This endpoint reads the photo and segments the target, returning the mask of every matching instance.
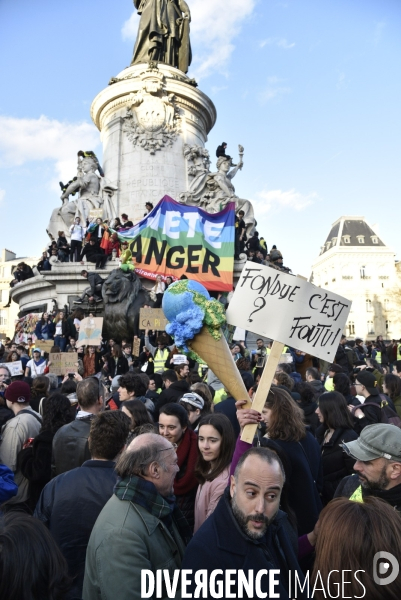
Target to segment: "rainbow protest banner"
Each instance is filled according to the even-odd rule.
[[[120,241],[128,241],[138,276],[154,280],[160,274],[164,280],[166,276],[170,276],[175,280],[184,275],[201,283],[210,291],[231,291],[233,287],[235,203],[229,203],[220,213],[210,214],[199,208],[178,203],[168,196],[164,197],[146,217],[132,228],[117,232]]]

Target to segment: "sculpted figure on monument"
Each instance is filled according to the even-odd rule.
[[[220,156],[217,161],[217,173],[210,173],[210,162],[208,150],[199,146],[184,145],[184,155],[190,164],[188,168],[188,175],[193,178],[189,185],[189,190],[180,195],[179,201],[192,206],[198,206],[210,213],[217,213],[224,209],[228,202],[236,202],[236,212],[243,209],[247,235],[251,232],[255,225],[255,221],[253,207],[250,201],[239,198],[235,193],[235,189],[232,180],[243,165],[244,148],[239,145],[239,160],[237,165],[232,164],[232,157]]]
[[[59,229],[60,230],[68,231],[76,216],[79,217],[84,227],[90,218],[90,211],[93,209],[103,209],[102,219],[109,220],[115,217],[115,210],[112,201],[112,196],[115,188],[107,185],[103,177],[103,172],[97,159],[93,152],[88,152],[78,151],[78,162],[77,175],[64,190],[61,199],[63,203],[61,207],[53,211],[47,231],[50,237],[57,239]],[[79,195],[75,200],[69,201],[69,196],[74,195],[79,190]],[[102,178],[95,172],[97,171],[102,174]]]
[[[185,0],[133,0],[135,6],[141,16],[136,43],[134,49],[132,64],[151,61],[164,63],[177,68],[186,73],[192,58],[189,33],[191,16],[189,8]]]

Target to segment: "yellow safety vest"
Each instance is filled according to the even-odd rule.
[[[223,387],[221,389],[216,391],[213,400],[213,404],[216,404],[226,399],[227,397],[227,395]]]
[[[397,360],[401,360],[401,345],[400,345],[398,346],[397,347]]]
[[[362,486],[359,486],[351,496],[349,499],[351,501],[362,503],[363,503],[362,488]]]
[[[162,352],[158,349],[157,349],[154,356],[154,372],[158,372],[166,370],[165,363],[167,360],[169,355],[169,351],[166,347]]]
[[[377,351],[375,358],[375,360],[379,363],[377,364],[381,364],[382,360],[382,353],[381,351]]]
[[[324,386],[327,391],[329,392],[334,391],[334,387],[333,378],[329,377],[328,377],[325,382]]]

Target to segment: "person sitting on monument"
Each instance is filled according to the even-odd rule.
[[[36,267],[40,272],[43,271],[50,271],[51,269],[51,265],[49,261],[48,256],[46,251],[44,251],[41,258],[37,264]]]
[[[102,302],[101,292],[104,281],[97,272],[89,272],[85,270],[81,270],[81,276],[88,280],[89,287],[85,288],[83,293],[79,299],[74,301],[74,304],[81,304],[85,301],[85,297],[88,296],[89,302],[95,301],[97,303]]]
[[[60,262],[68,262],[69,260],[70,248],[67,239],[66,239],[64,231],[59,231],[58,234],[57,244],[58,256]]]
[[[132,253],[130,249],[127,241],[123,241],[121,244],[121,250],[120,261],[121,259],[120,269],[126,272],[135,271],[135,266],[132,261]]]
[[[133,227],[133,223],[132,221],[128,219],[128,215],[124,213],[121,215],[121,219],[122,229],[127,229]]]
[[[121,252],[120,249],[120,244],[118,236],[118,234],[114,232],[107,241],[107,244],[105,248],[105,253],[110,261],[113,257],[113,253],[114,251],[114,256],[115,258],[119,257]]]
[[[49,262],[52,268],[54,266],[63,261],[60,261],[58,256],[58,252],[57,248],[53,248],[51,252],[51,255],[49,259]]]
[[[226,153],[227,143],[223,142],[222,144],[217,147],[216,153],[216,157],[218,158],[223,157],[228,159],[232,159],[231,158],[228,154],[227,156]]]
[[[34,277],[34,274],[32,268],[24,262],[20,262],[17,266],[13,274],[14,278],[10,283],[10,288],[14,287],[18,283],[20,283],[30,278]],[[10,304],[11,300],[10,298],[9,302]]]
[[[91,238],[88,244],[85,245],[81,252],[80,257],[81,264],[84,264],[83,259],[85,255],[87,261],[95,264],[96,269],[104,270],[107,259],[107,256],[104,252],[100,247],[95,239]]]

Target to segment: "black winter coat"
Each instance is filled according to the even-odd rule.
[[[155,407],[155,414],[154,412],[155,421],[157,421],[159,417],[159,413],[161,409],[165,404],[178,402],[183,395],[189,391],[189,384],[184,380],[180,380],[172,383],[169,388],[162,391],[158,400]]]
[[[8,420],[9,420],[15,416],[12,410],[10,409],[6,406],[0,405],[0,431],[2,427]]]
[[[29,495],[28,504],[33,512],[38,501],[43,488],[51,479],[52,443],[54,437],[54,433],[50,431],[42,431],[35,438],[32,446],[21,451],[19,456],[20,462],[20,470],[29,482]]]
[[[316,415],[317,403],[315,402],[309,403],[303,402],[299,402],[298,405],[303,410],[304,414],[304,421],[308,426],[314,436],[316,431],[319,425],[319,420],[317,414]]]
[[[395,413],[395,408],[392,400],[388,397],[382,394],[383,395],[369,396],[366,398],[364,403],[357,407],[366,415],[360,419],[354,416],[354,430],[359,434],[361,433],[362,429],[368,425],[380,423],[382,422],[382,415],[381,402],[384,397],[387,401],[389,406]],[[372,402],[375,406],[369,406]]]
[[[108,375],[113,378],[118,375],[123,375],[128,372],[129,368],[128,362],[126,358],[122,356],[118,358],[117,364],[115,361],[114,357],[110,356],[107,361],[108,369]]]
[[[65,599],[82,598],[82,593],[85,565],[86,550],[93,527],[102,509],[112,495],[117,476],[114,469],[115,463],[111,461],[88,460],[80,467],[62,474],[55,478],[44,488],[36,508],[34,516],[46,524],[58,545],[68,564],[69,573],[74,579],[72,588]]]
[[[322,500],[325,505],[333,498],[338,485],[342,479],[348,475],[353,474],[353,467],[356,461],[345,452],[341,446],[342,442],[349,442],[357,439],[358,437],[354,430],[340,428],[335,430],[331,438],[328,443],[324,443],[324,436],[326,429],[325,425],[321,424],[316,432],[316,438],[322,449],[323,479],[323,483]]]
[[[297,519],[298,529],[298,535],[301,536],[312,531],[319,517],[322,506],[320,494],[323,488],[323,474],[321,452],[319,445],[313,435],[308,431],[306,437],[299,442],[286,441],[275,439],[274,440],[283,450],[286,454],[291,467],[291,473],[288,477],[289,490],[288,491],[288,500],[291,507],[294,511]]]
[[[370,496],[376,497],[386,502],[396,509],[399,512],[401,512],[401,483],[393,488],[386,490],[371,490],[362,486],[362,497],[363,499]],[[335,492],[334,498],[341,497],[350,498],[353,494],[361,485],[358,475],[354,474],[344,478],[340,483]]]
[[[91,422],[95,415],[91,415],[86,417],[78,419],[60,428],[55,435],[53,439],[52,458],[52,477],[81,466],[87,460],[91,458],[88,446],[88,440]]]
[[[278,577],[280,583],[273,590],[283,599],[293,598],[288,593],[288,573],[297,571],[300,582],[304,580],[297,561],[296,552],[290,540],[290,528],[286,514],[279,510],[277,516],[268,528],[265,536],[260,540],[252,540],[243,533],[239,526],[231,508],[229,489],[227,488],[214,511],[208,518],[197,532],[187,547],[182,564],[182,569],[191,569],[193,574],[199,569],[205,569],[209,573],[217,568],[223,570],[232,569],[236,572],[243,570],[246,575],[253,569],[254,577],[261,569],[279,569],[280,573]],[[268,575],[261,578],[261,591],[269,595]],[[195,585],[192,585],[187,587],[193,595]],[[301,593],[298,588],[298,598],[308,597]],[[244,598],[250,598],[244,590]],[[205,597],[209,599],[213,597],[208,593]],[[226,597],[224,589],[222,597]],[[236,585],[231,589],[237,589]]]

